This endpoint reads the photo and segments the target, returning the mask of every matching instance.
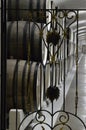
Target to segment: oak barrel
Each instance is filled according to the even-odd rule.
[[[41,78],[40,80],[40,75],[42,72],[42,70],[40,68],[41,66],[42,65],[36,62],[31,62],[29,66],[27,62],[27,61],[22,60],[16,61],[18,60],[7,60],[7,86],[6,93],[7,99],[6,97],[7,101],[7,111],[9,111],[11,109],[23,109],[25,113],[32,111],[34,111],[38,109],[41,105],[43,97],[43,91],[42,93],[43,89],[42,82],[43,82]],[[41,86],[39,85],[41,84]],[[40,93],[41,91],[41,95]],[[40,100],[41,98],[41,102]],[[41,80],[41,83],[40,82]]]
[[[40,34],[41,34],[40,31],[42,25],[40,24],[36,24],[32,22],[31,23],[23,21],[19,21],[18,24],[15,20],[15,22],[8,22],[7,25],[7,58],[20,59],[27,60],[28,58],[29,53],[28,55],[29,52],[30,54],[30,60],[33,61],[42,62],[46,63],[47,57],[47,49],[44,43],[43,39]],[[43,32],[43,36],[44,38],[47,32],[46,27]],[[29,51],[28,47],[29,45],[30,49]]]
[[[49,14],[44,10],[46,9],[50,9],[51,7],[50,8],[51,4],[51,1],[49,0],[7,0],[6,4],[7,3],[8,14],[7,12],[8,16],[7,15],[8,21],[23,20],[27,21],[28,20],[36,22],[40,22],[45,23],[46,21],[47,14]],[[40,12],[41,8],[42,10],[44,11]]]

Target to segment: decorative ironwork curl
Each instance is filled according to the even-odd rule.
[[[68,124],[68,123],[70,119],[70,115],[72,115],[78,119],[83,125],[85,129],[86,130],[86,126],[82,120],[77,116],[71,113],[64,111],[57,111],[54,113],[50,113],[49,111],[45,110],[37,110],[39,111],[35,111],[31,113],[27,114],[20,124],[18,130],[20,130],[21,127],[24,122],[30,115],[35,114],[35,115],[28,125],[30,126],[34,121],[34,119],[36,120],[36,124],[32,127],[32,130],[36,128],[39,125],[41,125],[43,126],[41,126],[42,130],[46,130],[45,129],[43,125],[44,125],[47,125],[50,129],[54,130],[53,129],[59,126],[61,126],[60,130],[64,129],[63,128],[63,127],[67,127],[69,130],[73,130],[72,129]],[[47,43],[46,45],[46,40],[43,35],[44,29],[46,29],[50,23],[51,25],[52,23],[52,19],[53,21],[56,20],[56,13],[55,16],[53,13],[52,15],[52,11],[49,10],[48,12],[51,13],[51,18],[52,16],[51,20],[42,27],[40,28],[38,24],[35,21],[34,24],[38,27],[39,33],[39,35],[42,39],[44,44],[48,50],[48,53],[53,57],[51,58],[55,60],[55,55],[58,53],[61,46],[65,37],[65,35],[67,35],[65,30],[73,24],[76,20],[78,16],[76,11],[64,10],[59,12],[61,13],[58,14],[58,18],[62,19],[65,18],[69,20],[72,20],[72,22],[68,23],[70,24],[66,26],[68,27],[64,29],[62,25],[57,21],[56,22],[56,23],[62,31],[62,34],[59,33],[59,38],[61,34],[62,35],[61,40],[60,39],[58,47],[56,51],[56,53],[55,51],[53,55],[52,56],[50,49],[49,51],[49,47]],[[61,115],[58,117],[59,123],[55,124],[57,125],[51,126],[47,123],[46,122],[46,117],[43,112],[43,111],[48,113],[51,117],[51,118],[55,118],[53,117],[58,113]],[[74,13],[76,15],[69,15],[70,13]],[[42,15],[43,15],[42,12],[40,12],[40,18],[41,16]],[[56,96],[59,96],[59,91],[58,89],[58,95]],[[45,17],[48,19],[49,16]],[[53,29],[52,29],[53,31],[55,30]],[[49,45],[52,46],[52,45],[53,44]],[[55,97],[56,99],[58,98],[56,97]],[[42,17],[43,18],[44,16],[42,16]],[[29,15],[31,15],[30,13]],[[55,92],[54,93],[55,95]]]
[[[67,16],[66,18],[69,19],[69,20],[74,18],[76,16],[72,14],[74,13],[75,15],[75,11],[72,11],[68,10],[67,12],[66,10]],[[70,14],[71,14],[71,15],[70,16]]]
[[[72,22],[70,22],[70,24],[67,27],[70,27],[74,22],[76,22],[76,20],[78,16],[77,16],[77,12],[73,10],[63,10],[63,11],[59,11],[58,18],[62,19],[65,18],[69,20],[73,20]],[[71,13],[72,13],[72,14]],[[71,14],[71,15],[70,15]]]
[[[37,112],[35,116],[36,121],[42,123],[44,122],[46,118],[45,115],[43,115],[41,110],[37,111]]]
[[[33,118],[28,125],[28,127],[29,125],[30,127],[33,122],[34,124],[32,127],[32,130],[36,128],[38,125],[41,126],[42,130],[45,130],[44,125],[45,125],[51,129],[53,130],[57,127],[61,127],[60,128],[59,130],[63,130],[64,127],[66,127],[70,130],[74,130],[72,128],[68,123],[71,119],[70,117],[72,116],[78,120],[80,121],[83,126],[84,130],[86,130],[86,126],[84,122],[80,119],[81,118],[72,113],[64,111],[56,111],[55,113],[51,114],[49,111],[45,110],[39,110],[39,111],[27,114],[27,115],[22,121],[19,126],[18,130],[20,130],[20,129],[26,118],[27,118],[32,114],[36,114],[34,118],[33,116]],[[52,117],[54,118],[56,115],[57,114],[59,114],[57,124],[53,126],[52,126],[48,123],[46,122],[46,118],[44,114],[44,113],[41,112],[46,112],[46,114],[48,114]],[[34,122],[35,118],[36,120],[35,124]],[[42,116],[42,120],[40,120],[41,118]]]
[[[52,128],[49,124],[45,123],[42,123],[41,125],[42,125],[41,127],[40,125],[40,123],[38,123],[32,127],[32,130],[36,129],[37,126],[40,126],[42,129],[43,130],[45,130],[45,127],[44,126],[46,126],[51,129]]]
[[[60,39],[59,38],[59,44],[57,49],[55,53],[53,54],[54,58],[57,53],[58,53],[61,46],[63,42],[64,36],[64,30],[62,26],[59,22],[56,22],[56,25],[57,23],[62,30],[62,33],[63,34],[59,34],[59,37],[60,38],[60,36],[61,35],[63,37]],[[48,50],[48,52],[50,55],[51,56],[52,56],[51,51],[50,52],[48,44],[46,44],[46,40],[44,38],[44,36],[42,37],[44,44]],[[43,31],[48,25],[48,24],[52,23],[50,22],[46,24],[43,28]],[[50,46],[54,45],[52,44],[51,42]]]
[[[68,15],[67,19],[73,19],[73,21],[66,27],[70,27],[73,23],[75,23],[78,17],[78,15],[76,11],[71,11],[73,12],[69,11],[68,10],[68,14],[70,13],[74,13],[76,15],[72,15],[70,18],[69,15]]]
[[[43,122],[46,120],[45,115],[44,116],[42,112],[45,112],[51,116],[53,115],[48,111],[46,110],[39,110],[37,111],[36,111],[26,114],[26,115],[22,121],[21,121],[19,125],[18,130],[20,130],[20,128],[21,128],[23,123],[27,120],[28,116],[29,118],[30,116],[35,114],[35,116],[33,116],[33,118],[28,124],[29,127],[32,123],[34,123],[35,118],[37,122],[36,125],[39,124],[46,124],[50,127],[49,124]],[[40,119],[37,119],[37,115],[38,115],[39,112],[43,115],[40,116],[45,118],[41,121],[41,123],[40,122]],[[45,120],[44,121],[44,119],[45,119]]]
[[[64,112],[63,116],[62,113],[59,118],[59,120],[62,124],[66,124],[69,120],[69,116],[68,113]],[[64,115],[65,114],[67,115]]]
[[[58,122],[54,127],[53,129],[61,125],[66,126],[71,130],[72,130],[71,126],[68,125],[68,121],[69,122],[71,118],[70,117],[72,116],[78,120],[80,123],[81,121],[81,125],[82,124],[84,129],[86,130],[86,126],[84,122],[80,119],[81,118],[72,113],[64,111],[56,111],[53,116],[55,116],[58,112],[60,116],[58,118]],[[65,115],[64,116],[64,114],[65,114]]]
[[[55,126],[54,129],[57,127],[61,127],[60,126],[62,127],[58,130],[64,130],[64,127],[66,127],[70,130],[72,130],[72,128],[67,124],[66,124],[62,126],[62,124],[59,124]]]
[[[59,11],[58,18],[63,19],[65,17],[64,13],[64,9],[63,11]]]

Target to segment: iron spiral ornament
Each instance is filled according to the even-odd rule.
[[[28,67],[30,70],[30,60],[31,54],[30,56],[31,50],[31,48],[30,50],[32,44],[31,40],[33,41],[33,32],[31,35],[31,32],[35,29],[30,30],[30,21],[33,21],[34,24],[38,31],[39,38],[38,40],[40,44],[39,43],[39,47],[42,45],[44,45],[45,51],[47,48],[48,55],[44,64],[41,62],[40,64],[44,67],[46,67],[47,64],[54,66],[53,68],[52,66],[52,73],[50,69],[50,73],[51,79],[50,77],[49,85],[45,86],[45,80],[46,80],[43,76],[42,71],[41,71],[39,76],[41,81],[43,77],[44,82],[43,86],[47,88],[42,88],[42,85],[40,81],[40,98],[42,94],[43,94],[41,90],[43,89],[47,90],[46,91],[45,97],[46,95],[45,101],[44,99],[42,103],[41,98],[40,101],[39,101],[41,105],[40,104],[36,111],[36,109],[27,113],[24,118],[21,122],[18,127],[18,130],[21,130],[23,125],[30,116],[32,116],[32,118],[29,122],[28,120],[28,127],[31,127],[31,130],[66,130],[74,130],[73,127],[72,123],[71,118],[72,117],[77,120],[78,120],[78,122],[82,124],[83,128],[83,130],[86,130],[86,125],[80,118],[77,114],[78,96],[78,86],[76,89],[76,100],[75,105],[76,113],[71,113],[65,110],[65,100],[66,96],[65,91],[66,87],[65,89],[65,61],[66,57],[65,56],[66,52],[65,45],[65,41],[70,39],[69,36],[69,30],[68,30],[73,23],[77,21],[78,17],[78,10],[71,10],[63,9],[65,10],[59,9],[52,9],[52,6],[51,9],[40,9],[40,11],[38,10],[29,10],[28,17],[29,15],[29,30],[26,30],[30,32],[29,35],[28,45],[27,49],[28,57],[27,61],[28,63]],[[60,92],[63,92],[62,103],[62,108],[59,110],[57,110],[55,111],[54,103],[58,102],[58,100],[61,96],[62,93]],[[61,73],[58,74],[59,83],[58,85],[56,84],[57,80],[55,72],[57,73],[57,69],[63,73],[63,77],[61,77],[62,78],[60,82],[60,78],[60,77]],[[43,23],[41,22],[39,27],[39,25],[36,21],[44,21],[47,19],[48,21],[49,16],[45,15],[45,13],[50,15],[50,20],[47,22]],[[50,107],[50,110],[46,109],[46,107],[47,105],[43,106],[45,104],[41,104],[46,102],[46,99],[49,99],[50,102],[49,102],[48,106]],[[34,13],[38,14],[39,17],[36,17],[36,20],[35,22],[32,16],[36,14]],[[63,83],[62,89],[63,91],[61,91],[59,85],[61,81],[61,83]],[[76,49],[77,53],[76,52],[76,57],[78,57],[78,45],[77,45]],[[31,99],[31,97],[30,88],[28,92],[30,96]],[[76,66],[78,66],[78,62],[77,60],[76,62]],[[66,25],[66,22],[68,22],[70,23]],[[42,48],[39,50],[41,51],[44,49]],[[34,75],[36,75],[36,71],[35,70]],[[47,32],[45,36],[45,29],[46,31]],[[37,50],[35,52],[39,54]],[[36,46],[33,48],[37,49]],[[63,70],[62,71],[62,67],[64,66]],[[77,74],[78,72],[78,67],[77,68]],[[58,66],[56,69],[56,65],[58,65]],[[60,65],[64,65],[60,67],[59,68]],[[57,120],[55,119],[57,116]],[[39,61],[40,62],[39,60],[37,63],[37,65]],[[35,44],[36,42],[36,41],[34,42]],[[46,78],[48,76],[47,74]],[[55,78],[55,79],[53,78],[54,76]],[[33,80],[34,81],[36,82],[37,81]],[[56,122],[53,121],[56,120]],[[50,26],[50,31],[49,29]],[[41,40],[42,42],[39,41]],[[61,52],[63,51],[64,53]],[[29,95],[28,98],[29,100]],[[59,107],[59,102],[58,105]],[[47,118],[48,115],[48,120]],[[77,42],[78,43],[78,39]],[[53,71],[54,69],[54,73]]]
[[[50,101],[50,103],[49,102],[48,106],[50,105],[51,107],[50,111],[46,109],[45,109],[41,106],[42,107],[37,110],[39,111],[35,111],[31,113],[28,113],[19,126],[18,130],[20,130],[20,129],[22,125],[25,121],[30,115],[34,115],[32,121],[28,124],[32,127],[31,130],[38,130],[36,129],[43,130],[48,130],[46,129],[52,130],[56,130],[54,129],[61,130],[75,130],[73,129],[72,120],[71,122],[72,117],[76,119],[80,124],[80,121],[84,129],[85,130],[86,130],[86,126],[84,122],[76,115],[72,113],[68,112],[64,109],[62,110],[54,111],[54,103],[60,98],[61,92],[59,86],[55,84],[55,85],[52,83],[49,84],[51,85],[47,86],[46,93],[46,99],[49,99]],[[47,64],[52,64],[52,66],[59,63],[57,61],[61,59],[58,59],[59,55],[59,51],[62,47],[65,38],[66,40],[68,36],[68,30],[70,26],[71,25],[75,22],[77,18],[77,14],[76,11],[68,10],[57,10],[59,12],[58,14],[58,18],[61,20],[67,19],[68,20],[74,19],[72,21],[72,22],[64,28],[60,22],[58,21],[56,21],[56,13],[54,17],[54,13],[53,16],[52,14],[55,10],[45,10],[50,12],[53,17],[52,17],[51,21],[44,26],[39,32],[40,36],[42,39],[48,51],[49,55],[51,59],[51,62],[48,61],[45,65],[45,68]],[[59,28],[59,30],[55,30],[53,27],[52,29],[47,31],[46,40],[43,36],[44,29],[50,24],[52,25],[52,21],[53,22],[55,21]],[[69,16],[69,14],[72,12],[74,15]],[[55,117],[57,117],[57,120],[54,124]],[[53,77],[53,70],[51,73],[51,77]],[[51,80],[50,82],[53,82],[52,78],[49,80]],[[56,50],[53,48],[57,47],[57,49]],[[48,115],[48,120],[46,116],[46,115]],[[65,98],[64,95],[65,95],[64,93],[63,98]],[[61,32],[59,31],[60,29],[61,31]],[[48,60],[50,60],[49,58]],[[48,121],[49,119],[49,123]],[[51,51],[52,50],[54,51]],[[77,104],[76,105],[77,107]],[[73,122],[74,124],[74,121]]]

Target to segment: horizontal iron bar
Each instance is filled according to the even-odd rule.
[[[51,11],[56,10],[56,9],[28,9],[16,8],[17,9],[13,8],[6,8],[6,10],[17,10],[15,9],[20,10],[25,10],[29,11],[27,10],[32,11],[40,11],[38,10],[42,11],[46,11],[44,10],[48,11],[53,10]],[[66,10],[73,11],[86,11],[86,9],[57,9],[59,11],[68,11]]]

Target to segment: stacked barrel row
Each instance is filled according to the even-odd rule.
[[[48,73],[46,71],[48,71],[49,67],[45,70],[45,66],[47,59],[47,49],[44,43],[43,39],[46,39],[47,29],[48,31],[50,27],[49,23],[48,25],[43,31],[43,38],[42,38],[40,34],[41,30],[45,25],[47,23],[51,21],[51,18],[50,13],[45,11],[45,9],[50,9],[51,7],[51,1],[49,0],[7,0],[7,27],[7,91],[6,89],[7,95],[7,110],[14,109],[12,108],[22,109],[25,111],[23,112],[28,112],[33,111],[38,109],[38,107],[41,107],[46,88],[44,88],[48,86],[48,81],[51,79],[45,78],[48,76],[44,73]],[[44,17],[39,17],[41,16],[41,12],[38,10],[42,10],[42,15]]]
[[[67,75],[69,71],[70,72],[75,64],[76,64],[76,46],[74,42],[70,39],[65,38],[65,40],[62,45],[59,51],[59,60],[60,64],[59,62],[60,66],[59,64],[60,68],[60,82],[64,80],[64,74],[66,78]],[[71,31],[70,33],[72,33]]]

